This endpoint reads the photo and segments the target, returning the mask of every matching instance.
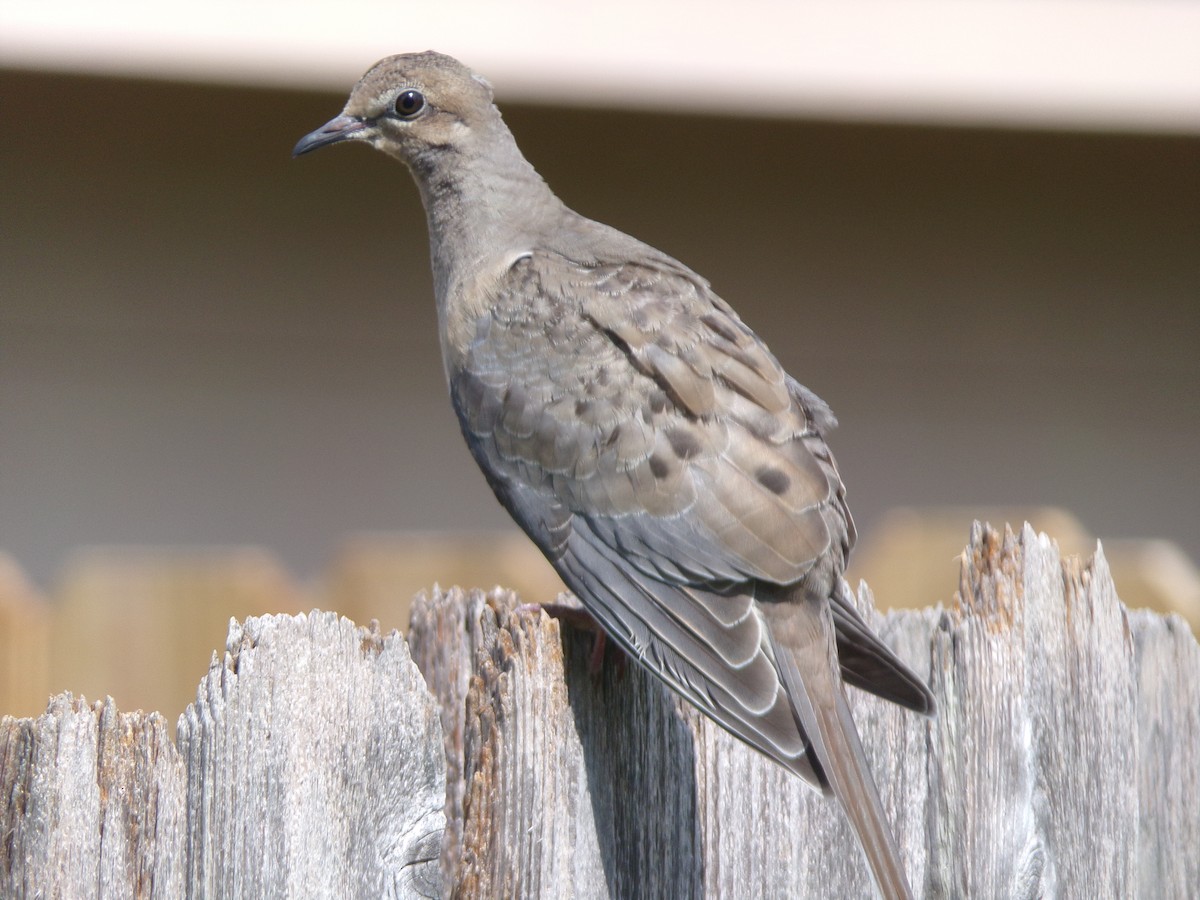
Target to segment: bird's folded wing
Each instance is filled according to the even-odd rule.
[[[732,311],[703,284],[678,273],[642,265],[580,266],[554,255],[536,254],[516,264],[498,287],[457,372],[452,372],[452,390],[462,426],[482,465],[497,476],[527,483],[588,522],[595,536],[649,576],[696,585],[758,579],[786,585],[802,578],[830,549],[845,554],[850,534],[840,481],[819,428],[818,416],[799,401],[778,362]]]

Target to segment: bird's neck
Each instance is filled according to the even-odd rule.
[[[435,288],[440,306],[446,302],[457,286],[501,265],[506,266],[517,256],[534,248],[561,215],[563,205],[522,155],[507,128],[499,122],[485,149],[470,147],[435,153],[411,162],[427,213]]]

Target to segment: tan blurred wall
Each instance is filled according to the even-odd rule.
[[[508,527],[458,438],[438,358],[423,219],[415,191],[399,165],[357,146],[291,161],[294,140],[338,111],[343,97],[5,72],[0,77],[6,131],[0,150],[0,545],[41,585],[53,580],[70,548],[86,544],[252,544],[268,548],[302,576],[323,570],[346,534],[370,530]],[[505,107],[525,152],[570,204],[672,252],[710,278],[799,378],[828,400],[844,423],[833,441],[862,530],[894,505],[1053,504],[1070,509],[1099,537],[1168,537],[1200,557],[1200,358],[1200,140],[1183,138],[986,131],[672,116],[624,112],[616,95],[609,111]]]

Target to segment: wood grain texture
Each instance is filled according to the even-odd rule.
[[[1194,895],[1200,879],[1200,831],[1200,648],[1185,621],[1176,616],[1163,616],[1145,609],[1129,612],[1137,671],[1138,757],[1137,777],[1138,829],[1136,895],[1153,898],[1160,890],[1179,889],[1179,896]]]
[[[446,761],[446,827],[441,855],[441,871],[452,873],[456,870],[461,850],[464,796],[466,787],[464,768],[464,740],[466,700],[475,666],[476,650],[483,641],[480,625],[488,620],[483,614],[489,598],[480,591],[465,592],[455,586],[443,593],[435,584],[432,593],[418,595],[413,605],[409,632],[421,634],[421,640],[410,640],[412,656],[439,705]],[[495,592],[506,606],[511,606],[516,600],[506,592]]]
[[[1126,610],[1116,596],[1102,548],[1088,561],[1060,557],[1053,541],[1027,527],[1017,534],[976,524],[962,559],[960,589],[951,608],[877,615],[863,585],[859,602],[865,617],[918,673],[929,676],[939,713],[931,722],[854,691],[854,714],[916,892],[926,897],[1190,897],[1200,880],[1200,861],[1184,848],[1200,846],[1200,649],[1182,619]],[[421,619],[423,604],[457,620],[474,660],[462,717],[465,785],[460,853],[442,860],[456,896],[663,897],[866,897],[872,893],[865,866],[835,806],[671,696],[634,666],[610,663],[598,677],[588,673],[592,636],[517,606],[515,597],[439,595],[419,601],[410,639],[418,649],[438,636]]]
[[[360,628],[330,612],[303,616],[267,616],[232,625],[224,658],[213,662],[193,704],[180,719],[178,742],[188,767],[188,879],[193,896],[304,897],[437,896],[440,891],[438,859],[444,825],[444,760],[438,712],[400,634]]]
[[[43,715],[33,718],[0,720],[0,894],[4,898],[44,897],[83,898],[95,896],[169,898],[183,897],[186,869],[184,831],[186,820],[184,770],[161,714],[119,713],[111,700],[93,705],[65,694],[52,699]]]
[[[332,613],[265,617],[232,624],[224,656],[214,659],[193,703],[179,720],[176,745],[159,714],[118,713],[111,701],[92,706],[64,695],[53,699],[45,714],[35,719],[2,719],[0,729],[0,897],[255,897],[438,897],[443,889],[438,862],[444,824],[444,755],[438,711],[399,634],[358,627]]]

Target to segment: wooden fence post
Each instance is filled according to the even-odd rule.
[[[170,742],[161,715],[117,714],[111,703],[92,705],[59,696],[38,719],[0,719],[0,897],[313,897],[438,897],[442,891],[438,858],[444,826],[444,754],[438,712],[400,634],[383,635],[326,612],[302,616],[267,616],[232,625],[224,658],[215,658],[194,702],[179,719],[177,745]]]
[[[52,699],[45,713],[33,719],[0,719],[0,897],[86,898],[96,896],[101,885],[108,896],[182,897],[185,880],[184,838],[186,818],[183,767],[161,714],[119,713],[111,701],[91,705],[65,694]]]

